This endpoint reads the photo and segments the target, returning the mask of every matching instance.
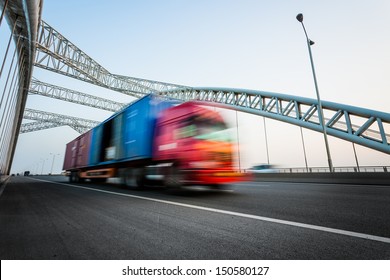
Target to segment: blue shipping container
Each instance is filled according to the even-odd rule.
[[[105,121],[93,129],[89,162],[90,166],[119,162],[143,159],[148,159],[152,157],[152,149],[156,120],[160,113],[174,104],[173,102],[163,100],[153,95],[148,95],[133,103],[120,112],[115,114]]]

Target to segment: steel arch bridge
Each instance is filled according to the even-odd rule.
[[[318,100],[307,98],[277,93],[240,89],[216,88],[188,88],[164,92],[158,94],[173,99],[178,99],[183,101],[196,100],[204,102],[209,105],[221,107],[257,115],[295,125],[319,132],[324,132],[320,119]],[[375,150],[390,154],[390,114],[378,111],[331,102],[325,101],[321,101],[324,112],[325,124],[325,128],[328,134],[338,138],[362,145]]]
[[[197,88],[112,74],[105,69],[45,22],[41,21],[39,36],[39,40],[36,46],[37,52],[35,66],[123,93],[138,98],[150,93],[154,93],[164,97],[183,101],[196,100],[204,102],[210,105],[224,107],[273,119],[319,132],[323,131],[320,119],[318,100],[283,94],[260,91],[240,89],[212,88]],[[389,154],[390,154],[390,114],[382,112],[330,102],[322,101],[325,121],[325,129],[329,135]],[[73,96],[69,101],[91,106],[91,101],[81,102]],[[43,92],[36,89],[38,82],[33,80],[29,91]],[[51,85],[52,90],[59,88]],[[102,109],[109,110],[108,106]]]
[[[324,130],[321,123],[317,100],[277,93],[240,89],[216,88],[198,88],[120,75],[111,73],[44,21],[40,19],[35,40],[26,37],[19,37],[30,44],[30,49],[34,51],[33,66],[99,86],[137,98],[153,92],[165,98],[175,99],[183,101],[196,100],[208,105],[217,106],[257,115],[295,125],[319,132]],[[329,135],[385,153],[390,155],[390,114],[382,112],[330,102],[323,101],[322,105],[324,110],[325,128]],[[32,79],[27,87],[30,94],[39,94],[47,97],[59,99],[109,111],[117,111],[125,105],[105,98],[98,98],[94,96]],[[25,123],[21,125],[20,133],[66,125],[70,126],[81,133],[96,125],[96,122],[57,114],[26,109],[23,118],[36,121],[32,123]]]

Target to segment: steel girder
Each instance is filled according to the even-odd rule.
[[[127,104],[117,102],[110,100],[83,93],[65,88],[42,82],[32,78],[30,85],[29,93],[35,94],[43,96],[57,99],[87,106],[105,110],[115,112],[121,110]]]
[[[58,114],[50,113],[42,111],[31,109],[25,109],[24,114],[24,119],[33,120],[41,123],[45,123],[56,124],[56,126],[64,126],[66,125],[71,127],[80,133],[83,133],[99,124],[101,122],[79,118]],[[41,130],[39,128],[43,126],[36,126],[37,130]],[[54,127],[54,125],[52,126],[48,125],[47,128]],[[34,130],[29,130],[32,131]]]
[[[319,110],[317,100],[306,98],[274,93],[250,90],[215,88],[193,88],[172,84],[112,74],[105,69],[46,23],[41,21],[38,39],[35,66],[120,92],[139,98],[146,94],[154,92],[160,95],[184,101],[197,100],[206,102],[210,105],[224,107],[266,117],[307,128],[315,131],[322,132],[323,128],[319,119]],[[323,105],[326,131],[330,135],[368,147],[385,153],[390,154],[390,138],[389,134],[390,126],[390,114],[367,109],[323,101]]]
[[[227,108],[249,113],[284,122],[299,126],[319,132],[323,131],[318,112],[319,112],[318,103],[316,99],[307,98],[276,93],[241,89],[211,88],[193,88],[161,92],[159,95],[174,99],[185,101],[195,100],[204,102],[208,105]],[[390,114],[386,113],[332,102],[322,101],[323,106],[326,130],[329,135],[362,145],[385,153],[390,154]]]
[[[35,121],[37,122],[25,123],[21,125],[20,134],[37,131],[47,129],[63,126],[63,124],[57,123],[43,122]]]
[[[36,122],[26,123],[25,123],[21,125],[20,134],[42,130],[59,127],[64,126],[64,124],[62,123],[54,123],[46,122],[34,121]],[[81,133],[85,132],[93,127],[92,125],[90,128],[81,128],[77,126],[73,126],[72,124],[67,125],[69,126],[79,133]]]
[[[139,98],[149,93],[169,90],[184,87],[179,85],[149,80],[112,74],[95,61],[45,22],[41,20],[39,29],[35,66],[84,81],[116,91]]]

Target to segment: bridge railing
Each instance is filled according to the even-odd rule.
[[[365,172],[376,173],[390,172],[390,166],[358,166],[360,167],[354,166],[342,166],[338,167],[334,167],[334,172],[339,173],[348,172],[346,173],[357,172]],[[325,173],[329,172],[329,167],[296,167],[292,168],[274,168],[267,170],[265,170],[261,173]],[[243,172],[248,173],[251,171],[247,169]]]

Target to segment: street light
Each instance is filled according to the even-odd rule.
[[[333,172],[333,166],[331,157],[330,152],[327,135],[324,119],[323,112],[323,110],[318,87],[315,71],[313,59],[311,50],[311,46],[314,45],[314,41],[310,40],[308,37],[305,27],[303,23],[303,14],[301,13],[296,16],[297,20],[301,23],[307,40],[307,44],[311,63],[311,65],[316,92],[318,105],[319,109],[319,116],[323,131],[327,155],[330,172]]]
[[[55,157],[57,155],[61,155],[59,154],[50,153],[50,155],[54,155],[53,156],[52,162],[50,175],[54,174],[53,173],[53,169]]]
[[[43,171],[45,162],[46,160],[41,158],[42,162],[41,176],[42,174],[43,176]]]

